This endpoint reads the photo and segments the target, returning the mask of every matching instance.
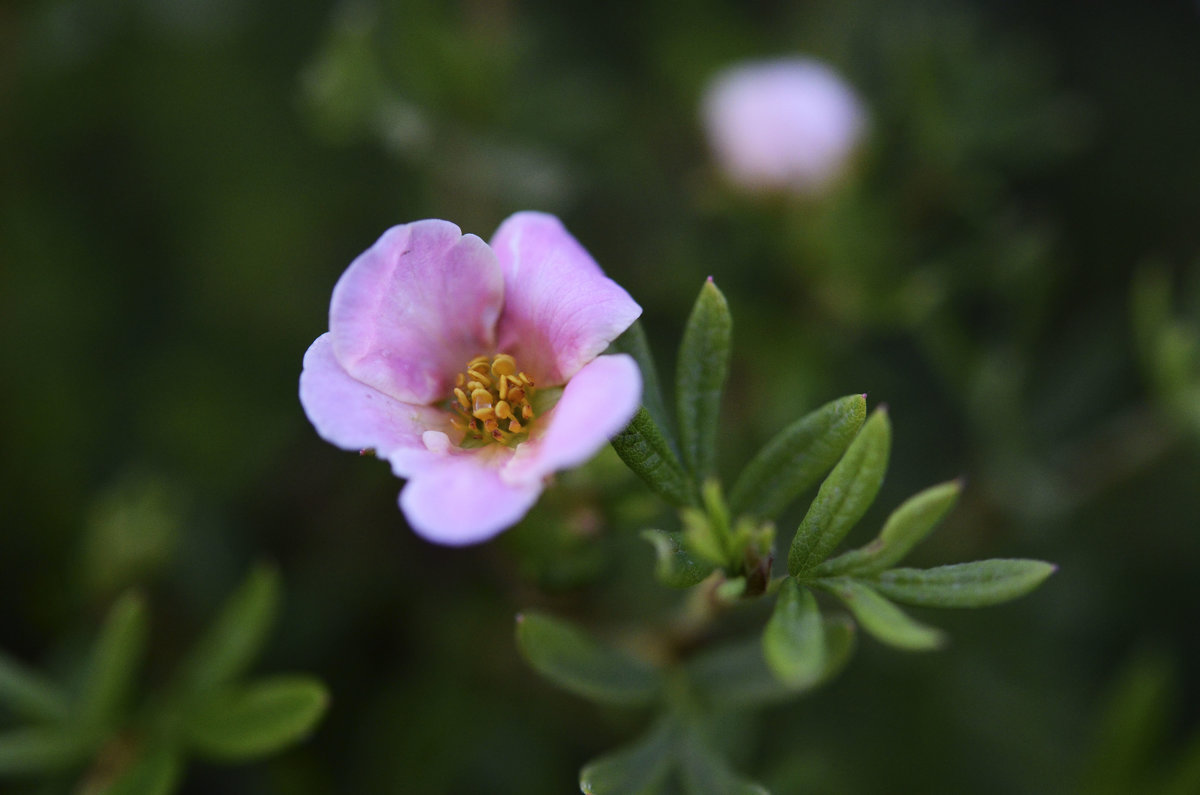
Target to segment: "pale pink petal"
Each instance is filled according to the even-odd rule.
[[[391,228],[349,266],[334,288],[330,310],[330,326],[336,358],[351,376],[397,399],[423,405],[447,398],[454,375],[473,357],[493,349],[495,325],[503,302],[503,278],[494,254],[480,238],[462,234],[456,225],[441,220],[425,220]]]
[[[496,468],[483,456],[465,453],[445,456],[413,476],[401,492],[399,504],[412,529],[427,540],[440,544],[455,546],[477,543],[489,539],[519,521],[536,501],[542,489],[540,479],[515,486],[502,481]]]
[[[635,321],[642,311],[623,288],[606,277],[593,259],[553,215],[521,211],[502,223],[491,242],[505,275],[505,304],[499,323],[499,351],[515,354],[520,367],[543,385],[563,384]]]
[[[501,472],[505,482],[517,484],[539,482],[552,472],[580,465],[590,459],[613,437],[628,425],[640,405],[642,384],[640,372],[633,358],[625,354],[599,356],[579,370],[567,384],[557,404],[541,421],[547,424],[541,435],[519,447],[516,454]]]
[[[327,333],[317,338],[305,354],[299,387],[300,400],[308,417],[322,438],[344,449],[357,450],[373,448],[379,457],[390,461],[398,475],[406,475],[431,455],[422,439],[424,433],[432,429],[449,429],[446,413],[432,407],[402,402],[352,378],[334,357],[331,334]]]

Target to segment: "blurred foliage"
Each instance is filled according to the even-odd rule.
[[[862,392],[889,406],[896,438],[890,471],[864,526],[926,485],[964,475],[967,485],[943,528],[913,553],[914,564],[1018,555],[1057,561],[1062,570],[1033,597],[977,616],[938,618],[955,642],[941,654],[909,658],[865,643],[842,677],[798,702],[717,727],[704,740],[776,792],[1063,792],[1078,787],[1099,742],[1130,742],[1131,774],[1163,786],[1193,763],[1200,665],[1194,573],[1200,564],[1200,450],[1195,432],[1196,258],[1200,251],[1200,16],[1193,2],[1064,4],[970,0],[642,3],[630,9],[505,0],[353,0],[295,5],[272,0],[33,0],[0,8],[0,461],[6,497],[0,555],[0,645],[15,659],[38,662],[55,683],[76,669],[114,595],[138,585],[153,608],[145,678],[159,682],[255,558],[279,560],[290,594],[263,667],[316,672],[332,693],[331,709],[311,740],[265,762],[188,768],[182,792],[479,792],[563,792],[597,753],[655,732],[640,715],[554,692],[523,666],[510,633],[513,614],[531,604],[609,635],[675,609],[675,594],[653,581],[654,551],[634,530],[665,525],[671,516],[610,454],[560,480],[522,526],[482,549],[432,549],[404,529],[385,466],[331,449],[313,435],[295,400],[300,355],[324,327],[330,289],[342,269],[391,223],[441,216],[483,235],[514,209],[552,210],[643,307],[648,342],[667,372],[697,284],[713,274],[737,319],[715,471],[728,479],[783,427],[840,395]],[[828,59],[861,93],[872,115],[869,142],[838,191],[815,201],[753,200],[730,191],[707,160],[695,107],[707,76],[734,59],[796,52]],[[1097,741],[1099,727],[1142,718],[1098,718],[1131,649],[1162,647],[1180,675],[1169,691],[1181,718]],[[803,518],[795,508],[776,521],[790,532]]]

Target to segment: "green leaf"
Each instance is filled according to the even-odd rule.
[[[737,776],[720,753],[713,749],[696,726],[684,734],[683,740],[677,747],[685,795],[771,795],[763,786]]]
[[[684,463],[697,484],[703,483],[713,471],[716,451],[716,438],[720,415],[720,402],[728,370],[731,347],[732,321],[726,300],[710,277],[702,288],[687,323],[680,346],[676,377],[677,414],[680,426],[681,449]]]
[[[64,770],[82,762],[92,750],[94,744],[87,735],[67,726],[54,727],[38,726],[13,730],[0,734],[0,775],[33,774]]]
[[[253,569],[236,591],[227,599],[220,613],[188,657],[182,675],[182,685],[193,693],[203,693],[231,682],[245,672],[257,657],[273,623],[279,606],[281,590],[278,572],[271,566],[261,565]]]
[[[886,411],[881,407],[871,415],[833,470],[823,483],[796,533],[789,553],[788,570],[793,576],[807,572],[821,563],[845,536],[866,511],[876,496],[886,471],[890,447],[891,433]]]
[[[698,492],[672,450],[669,444],[645,407],[641,407],[628,426],[619,433],[611,442],[618,455],[629,468],[651,487],[655,493],[677,506],[693,505],[698,503]]]
[[[851,395],[830,402],[795,421],[771,440],[744,469],[730,493],[730,507],[733,515],[750,514],[763,518],[775,518],[794,499],[813,485],[834,466],[850,444],[862,425],[866,414],[866,404],[864,395]]]
[[[634,358],[641,372],[643,385],[642,396],[642,403],[668,443],[671,450],[677,454],[678,445],[673,436],[671,418],[667,411],[662,393],[657,371],[644,329],[639,321],[635,321],[629,328],[612,343],[612,349],[629,354]]]
[[[911,605],[934,607],[980,607],[1004,602],[1027,594],[1039,585],[1057,569],[1053,564],[1035,560],[1011,559],[994,559],[923,569],[900,568],[883,572],[870,581],[872,586],[887,597]]]
[[[567,622],[537,613],[525,613],[517,617],[516,637],[519,648],[532,667],[547,678],[573,693],[599,702],[627,705],[642,705],[654,700],[661,690],[662,682],[659,672],[649,664],[611,648],[599,644],[588,635]]]
[[[587,795],[657,795],[671,770],[673,763],[674,723],[669,719],[663,719],[646,735],[632,745],[594,760],[583,767],[580,774],[580,790]]]
[[[683,542],[683,534],[679,532],[668,532],[656,529],[648,529],[641,532],[641,537],[654,545],[657,554],[656,575],[659,581],[670,587],[677,588],[688,588],[700,582],[715,569],[710,563],[696,559]]]
[[[105,795],[169,795],[175,791],[182,777],[184,762],[179,751],[172,747],[157,747],[144,750],[137,760],[103,791]]]
[[[38,672],[28,668],[5,653],[0,652],[0,703],[5,704],[16,714],[38,721],[58,722],[66,719],[68,712],[68,699],[62,690]]]
[[[800,689],[810,687],[820,681],[826,666],[825,631],[815,597],[807,588],[802,588],[790,577],[784,583],[779,593],[774,611],[765,628],[762,638],[764,656],[768,665],[778,678],[790,687]]]
[[[713,649],[697,655],[683,666],[689,680],[703,700],[714,707],[738,709],[779,703],[803,692],[804,688],[788,686],[771,671],[765,659],[762,640],[749,639]],[[854,624],[844,617],[835,616],[824,619],[825,663],[823,673],[813,685],[822,684],[835,676],[848,661],[854,646]]]
[[[864,630],[883,643],[902,649],[916,651],[933,650],[944,644],[945,636],[940,630],[920,623],[908,616],[902,610],[865,584],[846,578],[816,580],[813,584],[831,592],[845,603]]]
[[[111,608],[92,651],[88,667],[84,678],[77,708],[78,724],[88,730],[102,733],[118,721],[126,704],[144,651],[147,632],[145,606],[140,596],[128,591]]]
[[[298,741],[312,731],[326,710],[329,701],[326,689],[319,681],[307,676],[276,676],[258,680],[248,685],[213,692],[185,717],[184,730],[188,745],[198,753],[214,759],[243,760],[272,753]]]
[[[869,544],[826,561],[812,570],[815,576],[852,573],[862,574],[879,572],[902,560],[914,546],[926,537],[955,504],[962,487],[962,481],[956,480],[931,487],[908,499],[888,517],[878,537]]]

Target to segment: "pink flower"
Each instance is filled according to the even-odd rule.
[[[446,221],[426,220],[393,227],[349,266],[332,291],[329,331],[317,338],[304,356],[299,399],[320,437],[347,450],[371,449],[407,481],[400,495],[400,506],[415,532],[436,543],[460,545],[484,541],[520,520],[537,499],[547,478],[555,471],[584,463],[629,422],[640,403],[641,375],[631,356],[599,354],[641,314],[641,308],[611,280],[554,216],[524,211],[503,221],[489,245]]]
[[[703,118],[710,143],[720,166],[732,182],[748,190],[788,190],[804,194],[819,194],[842,173],[864,130],[864,111],[854,91],[832,69],[817,61],[805,58],[785,59],[744,63],[719,73],[710,83],[703,101]]]

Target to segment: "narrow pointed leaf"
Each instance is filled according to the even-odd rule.
[[[526,613],[518,616],[516,636],[519,648],[533,668],[550,680],[576,694],[599,702],[627,705],[645,704],[655,699],[661,690],[662,683],[660,673],[647,663],[600,644],[588,635],[567,622],[537,613]]]
[[[865,584],[846,578],[817,580],[814,584],[831,592],[844,602],[864,630],[881,642],[902,649],[916,651],[933,650],[944,644],[945,636],[940,630],[920,623],[906,614],[902,610]]]
[[[929,569],[893,569],[881,573],[871,580],[872,586],[887,597],[911,605],[935,607],[978,607],[996,604],[1014,599],[1031,592],[1057,569],[1054,565],[1043,561],[1018,559],[994,559],[938,567]]]
[[[839,462],[823,483],[796,533],[789,553],[788,570],[793,576],[807,572],[820,564],[841,541],[871,505],[882,483],[887,466],[891,437],[890,425],[885,410],[877,409],[866,422]]]
[[[641,533],[641,537],[653,544],[657,555],[656,574],[659,581],[672,588],[688,588],[700,582],[714,570],[713,565],[695,556],[684,543],[682,532],[668,532],[656,529],[648,529]]]
[[[148,749],[108,787],[104,791],[104,795],[169,795],[175,791],[182,776],[184,766],[182,757],[179,751],[170,747]]]
[[[93,745],[84,734],[67,726],[38,726],[18,729],[0,733],[0,775],[17,775],[43,773],[64,770],[81,762],[91,752]]]
[[[849,661],[853,653],[856,635],[854,622],[846,616],[836,615],[824,618],[825,644],[826,652],[824,669],[818,684],[826,682],[837,676]]]
[[[584,766],[580,774],[580,790],[587,795],[656,795],[670,772],[674,761],[673,756],[674,728],[670,720],[664,719],[647,734],[632,745],[596,759]]]
[[[682,338],[677,366],[676,383],[677,413],[683,462],[697,484],[701,483],[713,472],[717,429],[719,424],[721,397],[728,372],[732,332],[732,321],[726,300],[710,277],[702,288],[690,316]]]
[[[774,611],[763,633],[763,653],[769,667],[779,679],[792,688],[807,688],[820,681],[826,665],[825,630],[815,597],[809,589],[798,586],[794,579],[788,578],[780,590]]]
[[[90,731],[103,731],[119,719],[128,699],[145,647],[147,627],[144,602],[137,594],[127,593],[111,608],[92,651],[77,707],[78,724]]]
[[[38,672],[27,667],[0,651],[0,703],[8,706],[15,714],[37,721],[55,722],[64,720],[68,713],[68,700],[66,694],[57,686]]]
[[[319,681],[307,676],[275,676],[244,685],[214,692],[187,716],[184,730],[187,743],[194,751],[209,758],[227,760],[243,760],[275,752],[302,739],[312,731],[326,710],[329,700],[326,689]]]
[[[813,576],[825,576],[850,573],[861,574],[879,572],[902,560],[912,548],[927,536],[955,504],[963,484],[957,480],[934,486],[921,492],[907,500],[888,517],[878,537],[868,544],[824,562],[813,570]]]
[[[694,505],[698,502],[696,486],[690,479],[669,444],[645,407],[638,410],[630,424],[612,439],[612,446],[624,463],[660,496],[676,506]]]
[[[635,321],[629,328],[612,343],[612,348],[617,351],[630,354],[635,360],[641,372],[643,385],[642,404],[656,424],[672,451],[678,454],[678,446],[673,434],[671,418],[667,411],[661,388],[657,370],[644,329],[639,321]]]
[[[187,660],[183,675],[183,686],[194,693],[201,693],[231,682],[245,672],[257,657],[275,620],[280,600],[280,585],[278,572],[272,567],[263,565],[255,568],[226,601],[218,616],[198,643]]]
[[[797,497],[812,486],[836,464],[862,426],[866,413],[864,395],[851,395],[830,402],[797,420],[782,431],[761,450],[742,472],[730,493],[730,508],[734,515],[749,514],[762,518],[774,518]]]

